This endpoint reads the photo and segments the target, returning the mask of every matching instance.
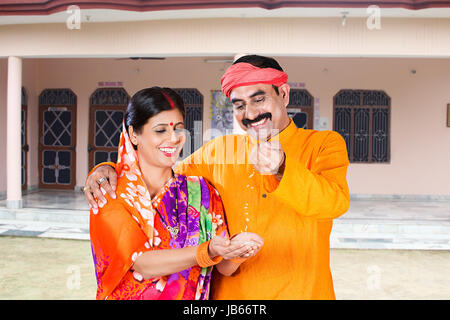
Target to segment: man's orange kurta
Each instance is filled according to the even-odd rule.
[[[258,254],[244,262],[232,277],[226,277],[215,272],[212,280],[211,299],[335,299],[329,260],[329,238],[332,226],[332,219],[341,215],[347,211],[350,199],[346,178],[347,168],[349,164],[345,142],[338,132],[297,129],[292,120],[288,127],[274,138],[280,141],[286,156],[284,175],[279,183],[274,176],[261,176],[247,160],[256,141],[246,135],[230,135],[217,138],[209,142],[186,159],[175,169],[178,173],[203,176],[214,185],[222,198],[230,235],[238,233],[248,225],[247,231],[256,233],[263,237],[266,242]]]

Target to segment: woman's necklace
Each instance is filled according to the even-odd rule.
[[[176,240],[179,230],[178,211],[177,187],[175,185],[175,210],[177,225],[174,227],[170,226],[163,218],[157,207],[155,205],[155,209],[159,216],[161,221],[167,230],[170,232],[172,239]],[[174,177],[174,174],[172,170],[172,177]]]

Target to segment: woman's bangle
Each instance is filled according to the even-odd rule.
[[[196,252],[196,258],[197,262],[200,267],[205,268],[218,264],[223,258],[220,256],[218,256],[213,259],[211,259],[208,252],[209,244],[211,240],[209,240],[199,245]]]

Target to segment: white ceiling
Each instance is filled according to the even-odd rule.
[[[368,17],[370,13],[368,13],[366,8],[284,8],[269,10],[258,8],[224,8],[222,9],[203,9],[181,10],[172,10],[141,12],[105,9],[82,9],[80,13],[82,22],[104,22],[156,20],[175,19],[195,19],[218,18],[283,18],[306,17],[342,17],[342,12],[348,12],[347,17]],[[437,8],[417,10],[382,8],[380,12],[381,18],[386,17],[390,18],[394,17],[409,18],[450,18],[450,8]],[[15,24],[60,23],[65,22],[72,12],[63,11],[52,15],[0,16],[0,25]]]

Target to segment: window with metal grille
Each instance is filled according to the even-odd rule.
[[[314,99],[312,95],[305,89],[290,89],[289,105],[287,107],[288,114],[292,119],[297,128],[313,129],[314,119]]]
[[[115,87],[113,88],[99,88],[94,91],[90,98],[90,112],[89,143],[88,147],[89,159],[89,169],[100,163],[109,161],[117,162],[118,148],[122,127],[123,119],[130,97],[124,88]]]
[[[334,116],[333,129],[341,134],[345,140],[347,146],[347,150],[350,162],[355,163],[390,163],[390,109],[391,99],[384,91],[374,90],[355,90],[345,89],[338,92],[333,99],[333,112]]]

